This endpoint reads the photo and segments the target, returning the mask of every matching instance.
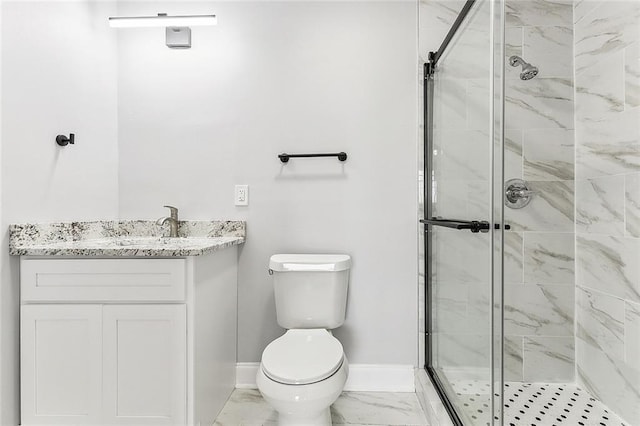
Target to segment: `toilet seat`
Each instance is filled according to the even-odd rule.
[[[296,329],[287,331],[284,335],[270,343],[265,349],[263,353],[261,366],[262,370],[267,377],[279,383],[296,385],[309,384],[323,380],[332,375],[341,367],[344,359],[343,347],[340,342],[325,329]]]

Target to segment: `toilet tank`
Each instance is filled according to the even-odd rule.
[[[344,323],[346,309],[347,293],[351,260],[350,256],[346,255],[312,254],[278,254],[271,256],[269,264],[270,272],[273,276],[277,321],[280,326],[287,329],[306,328],[318,328],[331,329],[339,327]]]

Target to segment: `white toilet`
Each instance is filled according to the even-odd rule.
[[[278,324],[287,330],[285,334],[272,342],[265,348],[257,378],[257,386],[264,398],[278,413],[278,424],[282,426],[331,425],[330,407],[337,399],[342,391],[348,375],[348,363],[341,344],[330,332],[344,323],[351,258],[347,255],[300,254],[278,254],[271,257],[269,266],[273,279]]]

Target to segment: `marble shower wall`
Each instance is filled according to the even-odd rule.
[[[505,380],[533,382],[572,382],[574,378],[574,303],[574,172],[573,19],[573,6],[570,0],[506,0],[506,17],[505,152],[505,180],[516,178],[524,179],[537,194],[528,206],[519,210],[505,208],[505,222],[512,226],[505,234]],[[508,59],[512,55],[517,55],[540,69],[535,79],[524,81],[519,78],[521,69],[509,66]]]
[[[576,111],[576,318],[576,351],[578,383],[599,398],[631,424],[640,424],[640,1],[614,1],[576,0],[574,4],[575,36],[574,44]]]

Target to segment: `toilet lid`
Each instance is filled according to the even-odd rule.
[[[340,342],[325,329],[300,329],[287,331],[284,335],[270,343],[263,352],[261,366],[265,375],[274,381],[287,384],[308,384],[320,381],[330,376],[341,367],[343,360],[343,348]]]

